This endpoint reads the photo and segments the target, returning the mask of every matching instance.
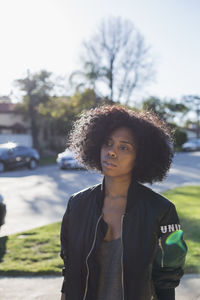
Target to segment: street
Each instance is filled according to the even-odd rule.
[[[6,224],[1,227],[0,236],[12,234],[61,220],[65,210],[69,196],[73,193],[100,182],[102,178],[101,174],[93,172],[88,172],[84,170],[59,170],[56,165],[41,167],[33,171],[25,169],[10,171],[0,174],[0,193],[4,198],[7,208]],[[196,185],[200,184],[200,152],[193,152],[189,153],[179,153],[175,155],[173,164],[167,179],[161,183],[154,184],[151,188],[159,192],[164,191],[180,185],[186,185],[191,184]]]

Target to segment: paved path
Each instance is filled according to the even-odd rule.
[[[62,282],[62,277],[55,277],[49,276],[47,277],[32,277],[10,278],[4,278],[0,277],[0,299],[5,300],[55,300],[60,299],[60,290]],[[176,290],[176,300],[200,300],[200,275],[185,275],[182,280],[180,286]]]

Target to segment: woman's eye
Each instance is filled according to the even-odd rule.
[[[128,147],[123,145],[119,147],[121,148],[119,149],[124,150],[128,150]]]
[[[112,144],[112,142],[108,140],[108,141],[105,142],[106,147],[107,146],[111,146]]]

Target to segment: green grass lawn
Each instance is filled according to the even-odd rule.
[[[57,155],[53,155],[49,156],[41,157],[39,161],[39,166],[43,166],[47,165],[56,164],[56,161]]]
[[[0,238],[0,275],[30,275],[61,274],[61,270],[63,265],[62,261],[59,255],[60,247],[59,233],[60,231],[60,222],[41,227],[18,234],[11,235],[7,237]]]
[[[0,275],[30,275],[59,274],[61,273],[63,263],[59,255],[60,247],[59,235],[60,229],[60,222],[41,227],[22,233],[0,238]],[[169,191],[163,194],[167,197],[176,205],[181,221],[184,232],[184,237],[188,246],[188,252],[185,271],[187,273],[200,273],[200,193],[200,186],[193,186],[189,187],[182,187]]]
[[[186,259],[186,263],[185,272],[188,273],[200,273],[200,186],[183,186],[185,187],[176,188],[163,194],[172,201],[176,206],[179,215],[182,228],[184,232],[184,238],[186,241],[188,247],[188,251]]]

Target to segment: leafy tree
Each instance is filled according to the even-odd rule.
[[[180,128],[180,127],[175,124],[170,124],[171,127],[174,131],[174,143],[175,149],[180,149],[183,144],[187,141],[187,133]]]
[[[174,143],[175,149],[180,148],[184,142],[185,143],[187,140],[187,134],[178,126],[174,123],[175,117],[176,119],[179,114],[179,117],[186,114],[188,111],[188,109],[184,104],[176,102],[174,99],[166,100],[162,100],[156,97],[150,97],[143,102],[143,109],[151,110],[155,112],[157,114],[163,119],[167,122],[168,122],[174,133]]]
[[[101,76],[101,72],[97,65],[96,65],[91,62],[85,62],[83,68],[83,70],[74,71],[70,76],[69,81],[72,86],[74,85],[75,86],[77,91],[80,91],[82,87],[84,90],[87,85],[88,85],[89,88],[95,90],[96,90],[96,82]]]
[[[143,109],[150,110],[154,112],[160,116],[162,118],[166,120],[166,114],[165,107],[164,103],[158,98],[152,96],[147,99],[143,101],[142,106]]]
[[[102,99],[98,97],[92,89],[87,89],[82,93],[77,91],[73,96],[69,97],[51,97],[47,103],[40,103],[38,107],[38,112],[42,118],[42,126],[44,133],[45,137],[49,142],[49,146],[54,150],[62,150],[66,143],[66,138],[68,133],[71,128],[73,122],[80,113],[84,110],[96,107],[97,105],[106,104],[113,104],[107,99]],[[58,137],[63,136],[62,142],[58,143]]]
[[[162,100],[157,97],[153,97],[153,96],[143,101],[142,108],[145,109],[154,111],[157,114],[163,119],[168,122],[173,122],[176,117],[182,115],[186,114],[188,111],[188,109],[184,104],[176,102],[174,99],[166,100]]]
[[[183,100],[189,108],[192,111],[196,113],[196,132],[197,138],[200,138],[200,97],[196,95],[187,95],[189,96],[185,96],[184,95]]]
[[[56,125],[54,130],[58,132],[56,133],[66,134],[67,131],[70,130],[72,121],[84,110],[90,109],[102,104],[112,104],[111,100],[106,99],[102,99],[97,96],[93,89],[87,89],[82,93],[77,91],[73,96],[69,97],[50,97],[48,103],[40,103],[38,107],[38,111],[40,115],[47,118],[52,119],[52,122],[56,120],[58,122],[62,123],[61,127]]]
[[[39,131],[40,117],[37,110],[39,103],[47,103],[49,99],[49,95],[53,88],[53,84],[50,80],[51,73],[44,70],[37,73],[31,73],[28,71],[26,77],[21,79],[16,80],[16,84],[20,90],[24,92],[24,97],[23,95],[22,103],[17,104],[17,110],[21,112],[24,116],[24,118],[31,120],[31,130],[33,142],[34,147],[39,150],[39,144],[38,137]]]
[[[122,101],[127,105],[129,104],[131,95],[135,89],[145,84],[153,78],[153,66],[149,48],[146,45],[143,37],[130,21],[114,17],[106,20],[103,20],[98,29],[97,33],[92,36],[89,40],[84,42],[83,46],[82,65],[82,69],[72,73],[71,78],[71,82],[76,84],[77,87],[87,86],[93,88],[96,92],[100,94],[99,90],[101,90],[102,95],[106,96],[113,101]]]

